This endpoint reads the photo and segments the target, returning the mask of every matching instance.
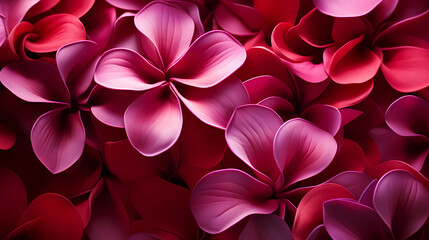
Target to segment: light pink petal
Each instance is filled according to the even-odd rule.
[[[208,174],[201,179],[194,188],[190,198],[191,209],[195,217],[197,222],[201,229],[209,233],[214,234],[219,233],[229,228],[247,216],[254,214],[269,214],[276,210],[278,206],[277,200],[270,199],[273,192],[272,188],[264,183],[257,180],[240,170],[232,169],[225,169],[223,170],[215,171]]]
[[[345,188],[337,184],[331,183],[326,183],[316,187],[310,191],[303,197],[298,206],[295,217],[292,231],[294,239],[299,240],[305,240],[313,230],[318,226],[323,223],[323,203],[328,200],[332,199],[341,198],[346,198],[353,199],[354,197],[352,193]]]
[[[229,77],[222,82],[210,88],[198,88],[186,86],[181,88],[178,87],[178,95],[187,108],[201,120],[207,124],[223,129],[225,128],[235,108],[241,105],[249,103],[249,100],[247,92],[242,83],[237,77]]]
[[[5,19],[3,15],[0,14],[0,46],[3,45],[4,42],[7,38],[9,34],[8,34],[5,23]]]
[[[391,48],[383,51],[383,63],[381,66],[382,71],[387,81],[392,87],[401,92],[413,92],[429,86],[429,82],[428,78],[429,70],[426,63],[429,59],[429,49],[425,48],[403,46],[401,47]],[[412,81],[408,81],[405,79],[412,79]]]
[[[164,86],[155,88],[143,94],[132,103],[125,112],[124,119],[125,129],[128,137],[132,145],[141,153],[146,156],[155,156],[169,149],[177,140],[181,132],[183,119],[179,99],[171,91],[168,86]]]
[[[326,66],[333,81],[341,84],[360,83],[367,81],[374,77],[381,65],[381,52],[375,48],[375,52],[364,47],[362,43],[364,36],[361,36],[350,41],[337,50],[333,55],[328,66]]]
[[[131,103],[141,95],[141,92],[132,91],[128,91],[114,90],[106,88],[100,86],[96,86],[91,93],[91,97],[89,103],[91,107],[91,112],[98,120],[107,125],[120,128],[124,128],[124,115],[126,110]]]
[[[4,24],[6,31],[7,34],[9,34],[15,26],[21,22],[26,14],[29,10],[29,9],[35,5],[40,1],[38,0],[16,0],[14,1],[1,1],[0,4],[0,13],[4,18]]]
[[[193,38],[191,39],[195,40],[204,33],[204,27],[202,22],[201,21],[201,17],[200,15],[198,6],[195,4],[199,4],[198,0],[194,1],[194,0],[187,2],[189,1],[175,0],[169,0],[167,1],[179,7],[185,11],[193,20],[195,26]]]
[[[6,88],[18,97],[29,102],[70,102],[70,95],[64,83],[61,78],[55,65],[39,61],[16,61],[3,68],[0,73],[0,81]]]
[[[338,109],[330,105],[314,104],[307,108],[302,112],[301,117],[311,122],[320,128],[328,132],[333,136],[337,134],[341,126],[341,122],[342,120],[341,115]]]
[[[292,89],[284,82],[276,77],[268,75],[261,75],[263,76],[258,76],[250,79],[244,82],[244,86],[245,86],[249,94],[250,100],[251,103],[255,104],[269,97],[276,96],[281,97],[285,99],[292,99],[293,93]]]
[[[209,87],[217,84],[229,76],[243,64],[246,58],[246,51],[240,43],[227,33],[222,31],[212,31],[203,35],[194,42],[184,56],[168,69],[168,75],[172,76],[172,80],[180,82],[187,85],[198,87]],[[188,66],[194,66],[191,68]]]
[[[385,239],[394,240],[393,235],[387,226],[380,217],[375,210],[365,205],[360,204],[354,201],[339,199],[331,200],[324,203],[324,224],[327,231],[333,240],[337,240],[348,239],[353,240],[376,239]]]
[[[379,181],[375,189],[374,196],[374,206],[376,210],[381,217],[391,229],[397,239],[406,239],[420,229],[427,219],[429,215],[429,206],[428,202],[429,198],[429,191],[409,173],[403,170],[394,170],[384,175]]]
[[[285,184],[286,186],[313,176],[325,169],[331,162],[336,154],[337,144],[335,140],[331,134],[319,128],[313,124],[301,118],[296,118],[288,121],[281,126],[276,135],[274,141],[274,156],[279,168],[285,177]]]
[[[313,0],[315,5],[318,10],[328,15],[336,17],[355,17],[362,16],[368,13],[378,5],[383,0],[369,0],[365,1],[355,0]]]
[[[250,216],[248,222],[242,231],[239,237],[239,240],[251,240],[249,239],[256,240],[293,240],[292,234],[290,229],[286,222],[278,216],[273,214],[269,214],[263,215],[258,214]]]
[[[278,177],[279,171],[274,159],[273,152],[273,143],[276,132],[283,122],[281,118],[272,110],[266,107],[255,105],[246,105],[237,108],[232,116],[225,133],[227,143],[232,152],[253,169],[264,174],[269,177],[274,181]]]
[[[41,162],[48,170],[54,174],[60,173],[68,168],[76,162],[80,157],[83,151],[85,144],[85,130],[79,112],[75,113],[71,113],[69,108],[57,108],[42,115],[35,122],[31,131],[31,141],[35,155],[38,157]]]
[[[156,47],[163,61],[165,67],[168,66],[177,59],[184,53],[191,43],[195,28],[193,19],[181,8],[167,2],[152,2],[136,14],[135,21],[136,26],[145,36],[149,38]]]
[[[97,83],[108,88],[122,90],[147,90],[160,85],[162,80],[164,79],[164,74],[144,58],[136,52],[128,49],[113,49],[103,54],[96,67],[94,78]]]
[[[74,98],[77,98],[86,91],[92,82],[99,50],[98,46],[95,42],[86,40],[69,44],[62,47],[57,51],[56,58],[58,68],[62,78],[65,82]]]
[[[425,136],[429,137],[429,103],[421,98],[412,95],[408,95],[398,99],[390,105],[386,112],[385,116],[387,125],[396,133],[402,136]]]
[[[78,18],[72,15],[68,14],[54,14],[43,18],[34,24],[34,34],[30,34],[24,43],[26,48],[32,52],[41,53],[54,52],[60,47],[66,44],[86,39],[86,34],[85,29],[83,25]]]

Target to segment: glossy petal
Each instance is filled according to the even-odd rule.
[[[248,80],[243,83],[249,93],[250,101],[253,105],[269,97],[273,96],[277,96],[286,99],[291,99],[293,95],[292,89],[286,84],[281,80],[273,76],[267,75],[262,75]]]
[[[95,0],[61,0],[53,9],[55,12],[66,13],[73,15],[79,18],[83,16],[85,14],[93,7]]]
[[[377,239],[387,239],[392,240],[394,239],[390,230],[377,213],[376,211],[369,207],[358,203],[354,201],[338,199],[339,200],[330,200],[324,203],[324,224],[330,236],[335,240],[349,239],[352,240]]]
[[[326,230],[325,226],[323,224],[318,226],[310,233],[306,240],[332,240],[332,238],[331,238]]]
[[[138,11],[148,3],[151,1],[149,0],[125,0],[127,1],[121,0],[106,0],[106,2],[107,2],[113,6],[114,6],[121,9]]]
[[[98,63],[95,73],[94,78],[97,83],[108,88],[122,90],[147,90],[160,85],[165,78],[162,72],[151,64],[151,63],[136,52],[126,49],[114,49],[104,53]]]
[[[370,0],[366,1],[352,0],[346,1],[348,0],[337,0],[333,1],[325,0],[313,0],[315,5],[318,10],[328,15],[336,17],[355,17],[362,16],[366,14],[376,7],[383,0]]]
[[[188,86],[181,88],[177,91],[178,95],[185,105],[192,113],[205,123],[224,130],[235,108],[241,105],[249,103],[248,94],[241,81],[237,78],[233,77],[229,77],[222,82],[210,88],[200,88],[188,87]]]
[[[5,20],[4,16],[0,14],[0,46],[3,45],[4,41],[7,39],[8,35],[7,28],[6,30]]]
[[[0,13],[4,18],[4,26],[7,34],[9,34],[15,26],[21,22],[26,14],[29,10],[31,8],[39,2],[39,0],[17,0],[15,1],[2,1],[0,4]]]
[[[187,85],[197,87],[210,87],[219,83],[229,76],[243,64],[246,58],[246,52],[242,45],[230,35],[222,31],[212,31],[203,35],[194,42],[183,56],[167,70],[169,75],[172,76],[171,80],[180,82]],[[189,68],[190,64],[194,67]]]
[[[54,14],[43,18],[34,24],[34,34],[30,34],[30,35],[26,40],[24,44],[27,49],[33,52],[40,53],[44,53],[56,51],[60,47],[66,44],[86,39],[86,34],[85,29],[83,25],[78,18],[72,15],[68,14]]]
[[[293,240],[291,231],[285,221],[278,216],[273,214],[268,214],[266,215],[254,215],[250,216],[247,224],[242,231],[240,235],[239,240]]]
[[[360,199],[359,198],[366,189],[369,184],[371,183],[371,179],[367,174],[363,172],[345,171],[344,171],[335,176],[329,180],[328,181],[328,182],[337,184],[342,186],[348,189],[354,195],[356,199]]]
[[[426,221],[429,215],[429,206],[427,202],[429,198],[429,191],[408,172],[403,170],[396,170],[388,173],[379,180],[374,192],[374,206],[378,213],[381,217],[391,229],[397,239],[406,239],[416,232]]]
[[[314,104],[309,107],[305,109],[301,115],[301,117],[311,122],[320,128],[330,133],[334,136],[336,135],[340,128],[342,119],[339,110],[333,106],[327,105]]]
[[[240,170],[230,169],[225,169],[210,173],[202,178],[195,187],[191,195],[191,209],[201,229],[209,233],[214,234],[222,232],[238,222],[247,216],[254,214],[269,214],[276,210],[278,206],[277,200],[270,199],[273,192],[271,187],[257,180]]]
[[[274,140],[274,156],[280,170],[282,170],[285,177],[285,184],[286,186],[313,176],[325,169],[331,162],[335,155],[337,148],[337,143],[331,134],[321,129],[309,122],[303,119],[295,118],[283,124],[278,131]]]
[[[0,81],[7,89],[23,100],[30,102],[70,102],[70,97],[69,92],[61,78],[55,65],[43,62],[35,61],[16,61],[3,68],[0,73]]]
[[[383,63],[381,67],[383,74],[390,85],[397,90],[403,92],[413,92],[429,86],[429,82],[427,76],[429,73],[428,67],[424,63],[428,61],[429,57],[429,49],[426,48],[410,47],[405,46],[401,47],[392,48],[383,51]],[[413,81],[407,81],[403,79],[413,79]]]
[[[168,86],[155,88],[143,94],[132,103],[125,112],[124,119],[125,129],[128,137],[132,145],[141,153],[146,156],[155,156],[169,149],[177,140],[181,131],[183,119],[179,99],[171,91]]]
[[[255,105],[246,105],[237,108],[234,113],[226,129],[226,140],[232,152],[253,169],[264,174],[269,177],[274,181],[278,177],[279,171],[275,162],[273,154],[273,143],[276,132],[283,122],[281,118],[272,110],[266,107]]]
[[[79,112],[73,113],[67,108],[57,108],[42,115],[35,122],[31,131],[31,140],[33,148],[35,154],[47,169],[54,174],[59,173],[65,170],[75,163],[79,158],[83,151],[85,143],[85,130]]]
[[[135,21],[136,26],[145,36],[149,38],[156,47],[163,61],[165,67],[168,66],[177,59],[184,53],[191,43],[195,28],[193,20],[184,10],[174,5],[167,2],[161,2],[157,1],[149,4],[136,14]]]

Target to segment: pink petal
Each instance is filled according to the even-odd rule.
[[[279,129],[274,140],[274,156],[280,170],[282,170],[285,177],[285,186],[306,179],[315,175],[325,169],[330,164],[334,157],[337,150],[337,143],[331,134],[321,129],[304,119],[296,118],[285,122]]]
[[[97,83],[108,88],[122,90],[147,90],[157,86],[161,85],[165,75],[144,58],[136,52],[126,49],[113,49],[104,53],[98,63],[95,73],[94,78]]]
[[[34,33],[29,35],[24,44],[27,49],[33,52],[40,53],[44,53],[56,51],[60,47],[64,45],[69,43],[86,39],[86,34],[85,29],[83,25],[78,18],[72,15],[68,14],[54,14],[43,18],[34,24]]]
[[[19,24],[23,19],[26,14],[29,10],[31,8],[39,2],[39,0],[16,0],[14,1],[2,1],[0,4],[0,13],[4,18],[4,26],[6,30],[6,33],[9,34],[15,26]]]
[[[16,139],[16,134],[6,126],[1,123],[0,124],[0,150],[7,150],[11,148],[15,143]]]
[[[8,34],[5,23],[5,19],[3,15],[0,14],[0,46],[3,45],[3,44],[7,38],[9,34]]]
[[[277,179],[279,172],[279,170],[275,162],[273,154],[273,143],[276,132],[283,122],[281,118],[272,110],[266,107],[255,105],[246,105],[237,108],[232,116],[225,133],[227,143],[232,152],[253,169],[268,176],[273,181]]]
[[[212,31],[203,35],[194,42],[186,53],[173,65],[168,70],[168,75],[173,76],[171,80],[180,82],[187,85],[203,88],[213,86],[224,80],[242,65],[246,58],[246,52],[242,45],[230,35],[222,31]],[[189,68],[190,64],[194,67]]]
[[[143,34],[135,28],[134,20],[135,14],[127,12],[119,16],[114,23],[111,36],[112,38],[108,46],[110,48],[126,48],[135,51],[139,53],[142,47],[140,38]]]
[[[259,102],[258,105],[260,105],[268,107],[275,111],[282,119],[286,121],[287,120],[291,118],[296,116],[296,112],[294,106],[288,101],[283,98],[282,98],[274,96],[273,97],[269,97]]]
[[[360,83],[367,81],[374,77],[380,67],[381,61],[381,52],[377,51],[374,52],[361,46],[364,36],[361,36],[350,41],[337,50],[333,55],[329,66],[327,66],[329,74],[333,81],[341,84]]]
[[[314,104],[307,108],[302,112],[301,117],[311,122],[320,128],[328,132],[333,136],[336,135],[340,128],[342,119],[340,113],[338,109],[332,106],[328,105]]]
[[[143,7],[148,3],[152,1],[148,0],[106,0],[106,2],[107,2],[113,6],[114,6],[121,9],[137,11],[141,9]]]
[[[429,191],[409,173],[403,170],[396,170],[388,173],[379,180],[374,193],[374,207],[378,213],[391,229],[397,239],[406,239],[420,229],[427,219],[429,215],[429,205],[427,204],[429,197]]]
[[[54,7],[53,11],[60,13],[67,13],[75,16],[79,18],[86,14],[89,10],[93,7],[95,0],[62,0]]]
[[[47,11],[49,11],[56,5],[61,1],[59,0],[39,0],[27,13],[25,16],[27,20],[28,19],[31,18],[37,15],[42,14]]]
[[[328,15],[336,17],[357,17],[362,16],[368,13],[378,5],[383,0],[370,0],[366,1],[352,0],[347,1],[345,0],[337,0],[333,1],[325,0],[313,0],[315,5],[318,10]]]
[[[191,43],[193,35],[194,35],[195,27],[193,20],[184,10],[174,5],[167,2],[154,2],[147,5],[140,11],[136,14],[135,21],[136,26],[145,36],[149,38],[156,47],[163,61],[165,68],[177,59],[184,53]]]
[[[318,226],[310,233],[306,240],[332,240],[332,238],[331,238],[326,230],[325,226],[323,224]]]
[[[360,199],[359,198],[366,189],[369,184],[371,183],[371,179],[367,174],[363,172],[349,171],[344,171],[335,176],[326,182],[334,183],[342,186],[348,189],[354,195],[356,199]]]
[[[383,74],[390,85],[397,90],[403,92],[413,92],[429,86],[429,81],[427,77],[429,71],[425,62],[427,62],[429,58],[429,49],[425,48],[402,46],[404,47],[397,47],[383,50],[383,63],[381,67]],[[413,79],[413,81],[407,81],[404,79]]]
[[[191,209],[201,229],[209,233],[214,234],[219,233],[229,228],[247,216],[254,214],[269,214],[276,210],[278,206],[277,200],[270,199],[273,192],[271,187],[257,180],[240,170],[232,169],[226,169],[215,171],[208,174],[201,179],[194,188],[190,198]]]
[[[255,104],[267,98],[272,96],[276,96],[281,97],[285,99],[292,99],[293,93],[292,89],[285,83],[281,80],[273,76],[267,75],[258,76],[250,79],[244,82],[244,86],[245,86],[249,94],[250,100],[251,103]]]
[[[261,215],[257,214],[258,215],[253,215],[249,217],[249,221],[242,231],[240,235],[239,240],[251,240],[249,239],[258,240],[293,240],[291,231],[285,221],[276,215],[272,214]]]
[[[167,86],[155,88],[143,94],[132,103],[130,105],[126,111],[124,117],[125,130],[132,145],[141,153],[146,156],[155,156],[169,149],[177,140],[181,132],[183,119],[179,99],[171,91]]]
[[[219,128],[224,129],[226,126],[235,108],[241,105],[249,103],[249,100],[247,92],[242,83],[237,77],[229,77],[222,82],[210,88],[202,88],[187,87],[187,86],[180,88],[178,87],[176,92],[187,108],[201,120],[207,124]]]
[[[374,208],[373,200],[374,192],[376,186],[378,182],[378,180],[376,179],[369,184],[368,185],[366,189],[364,190],[359,198],[359,203],[363,204],[369,207]]]
[[[387,239],[394,240],[393,235],[376,211],[369,207],[358,203],[354,201],[339,199],[331,200],[324,203],[324,224],[329,235],[335,240],[348,239],[352,240],[373,239]]]
[[[332,183],[326,183],[316,187],[310,191],[303,197],[298,206],[295,217],[292,231],[294,239],[299,240],[305,240],[313,230],[313,229],[323,223],[323,203],[328,200],[332,199],[341,198],[348,198],[353,199],[354,197],[352,193],[345,188],[339,185]]]
[[[328,77],[327,73],[326,73],[324,65],[321,63],[316,64],[312,62],[308,61],[300,62],[293,62],[285,61],[285,63],[291,71],[299,77],[306,81],[310,83],[319,83],[327,79]]]
[[[31,133],[31,140],[34,152],[41,162],[48,170],[54,174],[60,173],[68,168],[78,160],[82,154],[85,143],[85,130],[79,112],[71,114],[70,109],[64,107],[52,110],[39,117],[34,124]]]
[[[29,102],[43,102],[47,103],[58,102],[70,102],[70,95],[64,83],[61,78],[55,65],[39,61],[16,61],[3,68],[0,73],[0,81],[7,89],[20,98]]]
[[[98,46],[95,42],[86,40],[69,44],[62,47],[57,51],[56,58],[58,68],[61,76],[70,90],[72,96],[76,98],[80,97],[89,87],[92,82],[93,77],[95,69],[96,61],[98,56],[99,50]]]
[[[402,136],[425,136],[429,137],[429,118],[427,118],[429,115],[429,103],[422,99],[416,96],[408,95],[398,99],[390,105],[386,112],[386,122],[389,127],[398,134]]]

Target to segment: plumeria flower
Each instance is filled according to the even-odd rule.
[[[226,140],[232,152],[236,155],[253,170],[253,176],[241,170],[235,169],[224,169],[212,172],[203,177],[194,188],[191,197],[191,209],[201,229],[209,233],[219,233],[226,230],[246,217],[255,214],[270,214],[277,211],[280,216],[284,217],[286,208],[293,207],[292,203],[287,199],[291,185],[318,174],[330,164],[337,151],[337,144],[332,135],[309,122],[300,118],[295,118],[283,123],[282,119],[272,110],[266,107],[258,105],[245,105],[237,108],[226,129]]]
[[[87,91],[91,84],[98,54],[98,47],[94,42],[85,40],[64,46],[58,50],[56,58],[57,65],[41,61],[27,61],[23,60],[14,62],[3,68],[0,73],[0,81],[6,88],[18,97],[26,101],[52,104],[56,108],[45,113],[38,118],[31,129],[31,142],[35,154],[47,169],[55,174],[64,171],[76,162],[82,154],[85,144],[85,129],[81,117],[81,112],[90,110],[85,105],[87,98]]]
[[[212,31],[198,36],[201,25],[195,5],[186,4],[176,4],[169,2],[154,1],[144,7],[135,17],[135,25],[140,33],[140,51],[136,51],[126,48],[118,48],[107,51],[101,58],[95,71],[95,81],[102,86],[110,89],[142,92],[127,108],[124,114],[108,115],[103,113],[116,111],[111,106],[99,107],[92,111],[99,120],[109,125],[117,127],[124,127],[131,144],[141,153],[146,156],[155,156],[169,149],[177,140],[180,135],[183,119],[181,107],[181,102],[195,115],[204,122],[215,127],[224,129],[235,107],[248,102],[248,96],[240,80],[229,76],[244,62],[246,55],[244,48],[230,35],[222,31]]]

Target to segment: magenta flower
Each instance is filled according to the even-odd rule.
[[[247,105],[237,108],[230,121],[226,130],[226,140],[231,150],[245,163],[252,169],[255,177],[237,169],[223,169],[208,174],[200,180],[194,188],[191,197],[191,208],[200,227],[205,231],[211,233],[217,233],[222,232],[249,215],[258,214],[270,214],[279,209],[280,216],[284,216],[285,209],[294,206],[287,200],[288,192],[288,187],[295,183],[316,175],[328,166],[332,160],[337,150],[337,144],[331,134],[319,128],[306,120],[299,118],[292,119],[284,123],[280,117],[271,109],[257,105]]]
[[[18,97],[29,102],[49,103],[56,107],[52,110],[47,112],[39,117],[34,124],[31,133],[31,142],[35,154],[47,169],[55,174],[64,171],[76,162],[82,154],[85,144],[85,129],[81,119],[81,111],[89,110],[85,106],[87,99],[87,91],[92,81],[93,72],[95,68],[95,62],[98,52],[98,46],[92,41],[82,41],[67,45],[58,50],[56,59],[57,65],[41,61],[16,61],[3,68],[0,73],[0,81],[5,87]]]
[[[195,5],[155,1],[145,6],[135,17],[135,24],[140,33],[141,43],[139,52],[124,48],[113,49],[104,53],[99,62],[95,74],[95,81],[103,87],[119,90],[144,91],[127,108],[124,115],[106,116],[100,112],[112,112],[112,106],[102,107],[93,112],[96,117],[108,125],[125,128],[128,137],[133,146],[144,155],[149,156],[158,155],[172,146],[177,140],[181,132],[183,120],[180,99],[189,110],[205,123],[221,129],[225,127],[231,114],[235,107],[248,101],[247,94],[240,80],[234,77],[228,77],[244,62],[246,55],[245,50],[233,37],[222,31],[212,31],[198,37],[200,24]]]

